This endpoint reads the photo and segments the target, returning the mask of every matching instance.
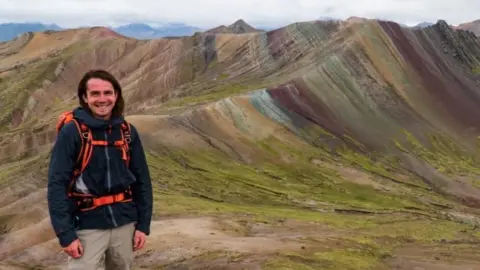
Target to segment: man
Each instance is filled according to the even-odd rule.
[[[104,257],[106,270],[115,269],[130,269],[134,256],[134,251],[142,248],[149,233],[152,213],[152,189],[150,176],[141,140],[135,127],[124,121],[123,114],[124,102],[120,85],[114,76],[103,70],[93,70],[86,73],[79,83],[78,88],[79,107],[73,110],[73,119],[78,120],[65,123],[58,131],[50,162],[48,184],[48,203],[52,226],[61,245],[69,256],[69,269],[95,269]]]

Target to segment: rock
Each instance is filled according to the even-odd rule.
[[[443,52],[446,54],[450,51],[452,51],[452,56],[456,57],[460,62],[466,65],[471,66],[480,61],[480,57],[477,56],[480,55],[480,51],[478,51],[478,46],[473,45],[478,42],[476,37],[471,33],[467,31],[461,30],[455,30],[451,27],[443,20],[439,20],[434,28],[439,32],[443,38],[441,43]]]
[[[49,80],[47,79],[45,80],[44,80],[42,84],[43,88],[45,88],[45,89],[49,87],[47,86],[49,86],[53,83]]]
[[[65,67],[65,65],[63,61],[61,62],[60,62],[55,70],[54,75],[55,73],[55,77],[58,77],[63,71]]]

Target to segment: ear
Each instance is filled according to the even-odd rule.
[[[86,104],[87,102],[88,104],[87,99],[86,95],[83,95],[83,100]]]

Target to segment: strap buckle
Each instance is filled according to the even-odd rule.
[[[79,200],[79,204],[78,205],[80,210],[85,209],[90,209],[94,207],[93,198],[91,197],[84,197]]]

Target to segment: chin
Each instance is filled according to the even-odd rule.
[[[94,114],[99,117],[105,117],[111,115],[112,112],[111,111],[107,112],[101,112],[93,111]]]

